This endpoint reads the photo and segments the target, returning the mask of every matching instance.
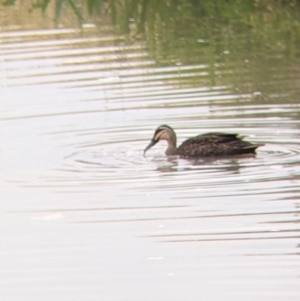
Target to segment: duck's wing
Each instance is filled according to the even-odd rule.
[[[189,139],[185,141],[178,147],[177,151],[179,155],[187,157],[192,157],[223,156],[245,154],[250,153],[254,153],[256,148],[262,145],[258,144],[252,144],[248,142],[242,140],[242,137],[237,134],[215,133],[209,133],[197,136]]]
[[[234,141],[241,141],[242,137],[237,134],[212,132],[213,133],[208,133],[199,135],[188,139],[182,143],[180,147],[184,145],[189,145],[193,144],[202,145],[214,144],[227,143]]]

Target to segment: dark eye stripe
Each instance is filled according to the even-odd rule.
[[[155,136],[159,133],[165,129],[162,128],[160,128],[156,130],[154,136]]]

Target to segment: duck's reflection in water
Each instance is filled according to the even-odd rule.
[[[204,169],[213,169],[213,170],[217,169],[220,171],[229,172],[232,174],[239,174],[241,168],[245,167],[244,163],[245,161],[241,163],[241,159],[255,159],[256,154],[246,154],[248,155],[229,157],[211,157],[188,159],[183,159],[176,156],[172,156],[166,157],[164,161],[157,161],[157,171],[165,173],[173,172],[197,170],[200,172]]]

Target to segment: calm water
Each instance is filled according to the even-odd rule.
[[[151,57],[145,43],[137,42],[128,46],[107,31],[88,25],[81,31],[70,28],[53,29],[9,27],[0,32],[0,80],[1,114],[0,143],[1,237],[1,300],[255,300],[299,300],[300,288],[299,240],[300,149],[299,138],[299,87],[288,85],[286,75],[275,69],[273,77],[267,79],[256,89],[249,86],[249,78],[255,77],[251,69],[240,70],[240,66],[216,66],[218,74],[241,73],[237,87],[217,84],[213,86],[203,84],[209,77],[209,66],[200,59],[198,64],[158,66]],[[209,131],[238,132],[254,143],[264,143],[255,157],[224,159],[214,161],[169,159],[164,156],[165,143],[161,142],[148,151],[146,159],[142,155],[157,126],[164,123],[174,126],[179,142],[191,136]],[[292,80],[299,83],[299,74],[293,73]]]

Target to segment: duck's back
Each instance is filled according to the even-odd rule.
[[[208,133],[193,137],[183,142],[177,149],[177,154],[184,157],[207,157],[220,156],[237,155],[250,153],[254,153],[256,148],[261,146],[257,144],[255,145],[250,143],[242,140],[242,137],[238,137],[238,134],[216,133]]]

